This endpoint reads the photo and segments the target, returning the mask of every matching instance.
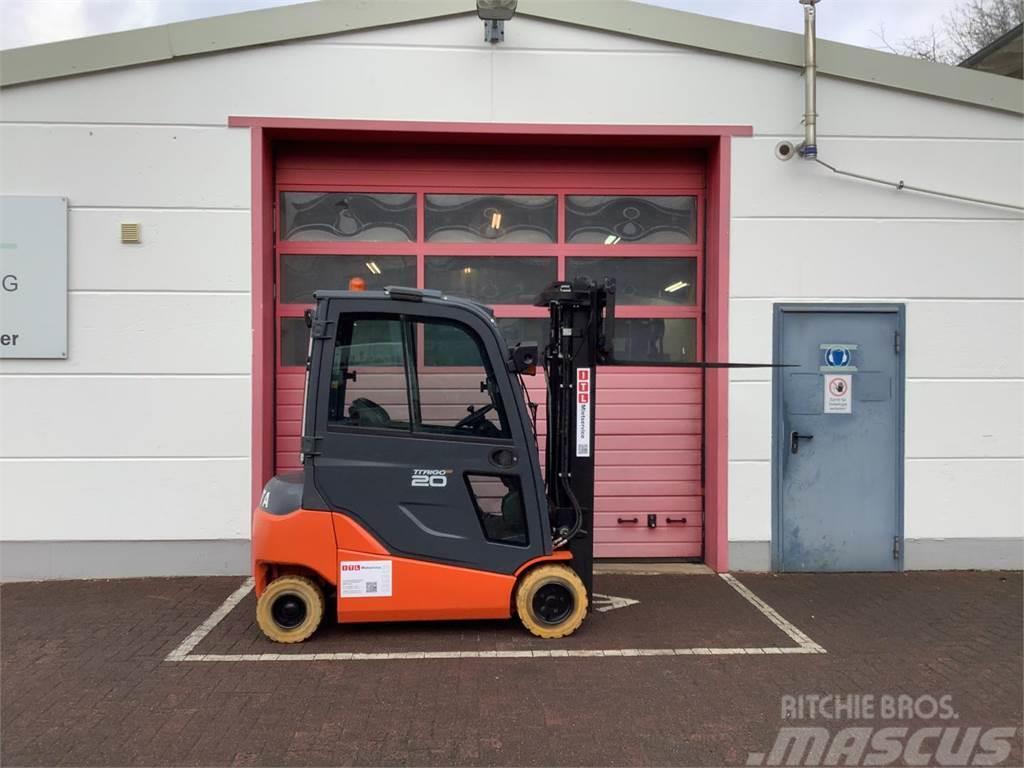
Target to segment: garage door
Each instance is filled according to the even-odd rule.
[[[591,148],[529,148],[425,147],[400,149],[369,144],[345,147],[308,144],[282,147],[276,161],[276,307],[278,334],[276,385],[276,470],[298,469],[306,331],[302,316],[317,288],[344,288],[357,276],[371,289],[400,284],[434,288],[491,305],[508,343],[546,339],[546,311],[531,305],[540,290],[555,279],[614,277],[619,285],[614,364],[599,370],[596,451],[595,552],[600,557],[700,557],[702,553],[702,374],[677,364],[702,359],[704,159],[697,153]],[[529,382],[533,397],[543,405],[543,378]]]

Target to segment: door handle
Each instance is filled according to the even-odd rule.
[[[616,519],[618,524],[628,523],[632,523],[634,524],[638,522],[638,517],[628,518],[624,518],[620,517]]]
[[[814,435],[809,435],[801,434],[793,430],[790,434],[791,453],[795,454],[798,453],[799,447],[799,440],[812,440]]]
[[[511,450],[502,448],[492,451],[489,457],[491,464],[502,469],[507,469],[515,466],[518,462],[518,456]]]

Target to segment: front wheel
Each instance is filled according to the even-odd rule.
[[[280,643],[297,643],[305,640],[317,629],[324,612],[324,599],[322,591],[316,583],[306,577],[294,575],[286,575],[273,580],[266,588],[257,603],[257,621],[262,631],[270,640]]]
[[[586,615],[588,604],[586,590],[579,576],[569,567],[559,564],[540,565],[529,571],[522,579],[516,590],[516,608],[521,621],[526,629],[536,636],[547,639],[564,637],[572,634],[582,623]]]

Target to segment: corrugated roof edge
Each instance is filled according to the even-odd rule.
[[[393,0],[373,2],[366,0],[322,0],[9,50],[0,51],[0,88],[198,55],[427,20],[474,12],[474,0]],[[803,65],[802,37],[796,34],[625,0],[520,0],[519,15],[797,68]],[[1012,78],[929,62],[820,39],[818,48],[819,72],[824,75],[1024,115],[1024,89]]]

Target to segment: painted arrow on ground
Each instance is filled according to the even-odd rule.
[[[631,598],[622,597],[593,593],[593,604],[594,610],[601,612],[606,612],[640,603],[639,601]]]

